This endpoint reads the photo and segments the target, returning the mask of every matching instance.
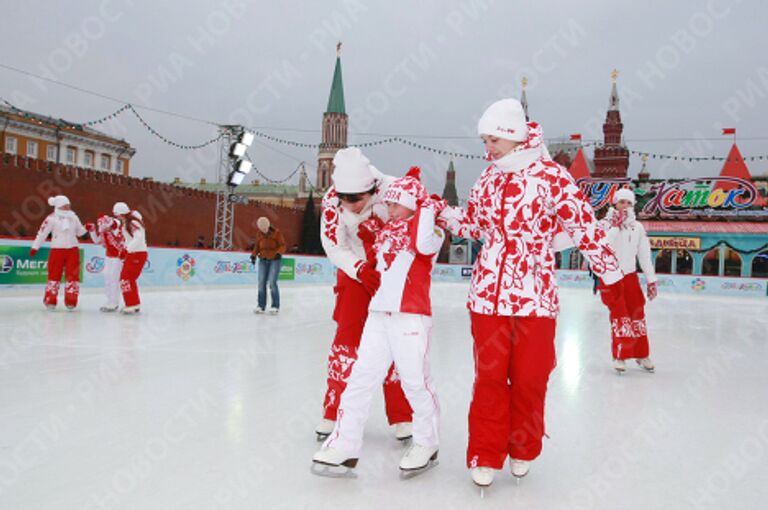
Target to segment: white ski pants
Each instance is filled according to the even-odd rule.
[[[432,324],[430,316],[415,314],[371,311],[368,316],[361,339],[357,360],[353,367],[340,401],[335,429],[323,446],[335,448],[346,453],[351,457],[357,457],[362,446],[364,429],[368,416],[373,392],[381,386],[393,360],[396,368],[392,377],[399,377],[404,392],[413,410],[413,443],[427,447],[438,447],[439,404],[437,396],[433,389],[429,368],[429,355]]]

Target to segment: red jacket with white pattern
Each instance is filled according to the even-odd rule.
[[[107,216],[100,216],[97,221],[97,230],[90,232],[90,236],[93,242],[104,247],[106,252],[106,257],[113,258],[119,257],[121,251],[125,250],[125,240],[122,233],[122,227],[120,221],[115,218]]]
[[[559,310],[553,241],[556,232],[562,228],[588,260],[593,271],[608,285],[623,277],[616,257],[606,241],[604,231],[598,225],[592,208],[565,168],[552,161],[543,143],[540,126],[529,122],[530,137],[511,152],[485,169],[471,190],[467,209],[452,207],[444,210],[438,223],[457,236],[485,241],[474,266],[467,308],[478,314],[509,316],[556,317]]]
[[[444,237],[443,231],[435,226],[435,213],[433,208],[421,206],[409,220],[389,220],[375,235],[375,241],[369,256],[375,263],[376,269],[381,273],[381,284],[370,302],[369,310],[374,311],[409,313],[431,316],[431,302],[430,297],[431,275],[435,259],[443,243]],[[373,220],[369,220],[360,227],[368,229]]]

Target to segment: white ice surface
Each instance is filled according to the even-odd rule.
[[[442,407],[440,465],[416,479],[400,481],[397,466],[402,450],[385,421],[381,394],[377,391],[355,480],[322,479],[309,473],[312,454],[319,446],[312,431],[320,416],[325,383],[325,359],[334,329],[330,317],[334,298],[330,286],[282,286],[283,309],[278,317],[254,315],[255,289],[146,292],[141,315],[133,317],[99,313],[100,294],[83,294],[78,312],[44,312],[40,296],[4,291],[0,296],[0,509],[228,509],[467,508],[604,509],[765,508],[768,503],[768,301],[663,295],[647,309],[652,356],[658,368],[655,374],[644,373],[632,363],[623,377],[611,370],[607,311],[587,290],[561,289],[562,309],[557,331],[558,364],[549,385],[545,450],[518,486],[504,467],[482,501],[470,481],[464,459],[473,370],[468,315],[465,308],[466,284],[436,284],[433,293],[435,315],[432,367]]]

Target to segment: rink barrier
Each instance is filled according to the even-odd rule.
[[[246,252],[235,252],[157,247],[148,249],[148,260],[139,279],[139,286],[156,287],[183,287],[247,285],[256,286],[258,281],[257,268],[249,262],[250,254]],[[768,279],[736,277],[720,277],[660,274],[657,283],[660,293],[673,293],[703,295],[768,297]],[[48,248],[42,247],[34,259],[28,256],[31,240],[0,239],[0,289],[45,285],[46,279]],[[310,283],[334,283],[336,268],[323,256],[285,255],[283,259],[279,280],[283,282]],[[100,246],[84,243],[80,245],[81,255],[81,286],[85,288],[103,288],[104,250]],[[433,282],[470,282],[471,266],[437,264],[433,272]],[[557,270],[557,283],[562,287],[591,289],[593,282],[585,271]]]

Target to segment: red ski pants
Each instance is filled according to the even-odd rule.
[[[474,343],[475,375],[473,395],[469,413],[469,442],[467,452],[467,467],[483,466],[501,470],[507,456],[521,460],[533,460],[541,453],[544,431],[544,416],[545,398],[549,376],[556,365],[555,346],[555,318],[494,316],[471,313],[471,326]]]
[[[47,268],[48,274],[48,279],[44,296],[44,304],[56,306],[62,275],[63,273],[65,277],[65,305],[69,307],[75,307],[78,301],[79,289],[80,253],[77,247],[70,248],[54,248],[50,249]]]
[[[343,271],[337,270],[337,284],[334,289],[336,300],[333,318],[338,325],[328,358],[327,390],[324,400],[324,418],[335,421],[340,398],[357,357],[357,352],[368,315],[368,308],[371,297],[361,284],[347,275]],[[412,410],[403,391],[393,363],[389,369],[383,385],[386,413],[390,424],[412,421]]]
[[[644,358],[649,356],[649,347],[644,310],[645,298],[637,273],[629,273],[620,282],[620,300],[609,308],[610,314],[612,341],[612,355],[614,359],[623,359]]]
[[[120,285],[123,296],[125,307],[140,306],[140,300],[137,283],[139,277],[147,259],[147,252],[135,252],[133,253],[128,253],[124,261],[120,276]]]

